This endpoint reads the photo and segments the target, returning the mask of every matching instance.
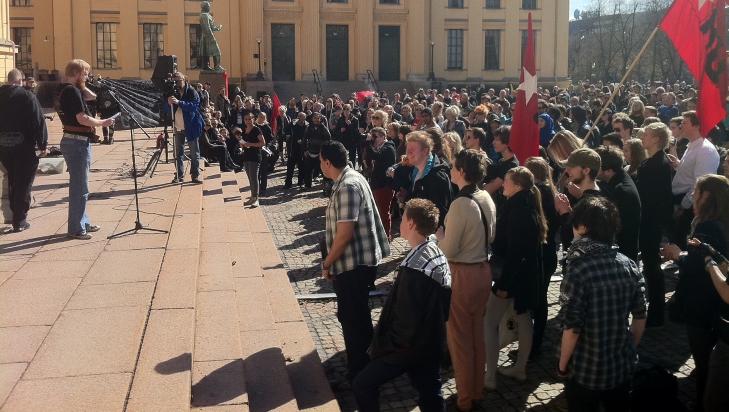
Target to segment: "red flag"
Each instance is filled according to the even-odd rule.
[[[273,95],[273,102],[271,124],[273,135],[276,136],[278,129],[278,123],[280,116],[280,110],[281,104],[279,98],[275,92]]]
[[[374,95],[374,91],[360,91],[356,92],[356,99],[360,104],[363,102],[369,97]]]
[[[726,65],[726,57],[725,0],[675,0],[659,26],[671,41],[688,68],[698,83],[699,95],[697,110],[701,125],[701,132],[704,136],[726,117],[727,74]]]
[[[516,106],[512,123],[510,143],[511,149],[519,162],[524,163],[528,157],[539,156],[539,129],[536,120],[539,95],[537,93],[537,77],[535,59],[535,47],[531,13],[529,13],[527,40],[526,48],[523,52],[523,65],[520,80],[520,84],[517,90]]]

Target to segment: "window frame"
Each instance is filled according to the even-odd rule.
[[[119,69],[118,50],[118,41],[117,37],[118,33],[118,23],[110,22],[95,22],[96,46],[96,64],[94,67],[97,69]],[[107,33],[103,28],[107,27],[110,29]],[[108,44],[109,50],[105,49]]]
[[[484,8],[486,9],[493,10],[498,10],[502,9],[502,7],[501,0],[485,0]],[[490,4],[492,2],[496,2],[496,5]]]
[[[141,23],[142,29],[142,69],[152,69],[155,67],[158,57],[164,54],[164,45],[165,41],[164,36],[164,24],[160,23]],[[152,47],[156,44],[157,48],[155,49]],[[156,49],[157,54],[153,55]],[[153,39],[153,35],[157,37]]]
[[[200,54],[201,38],[201,28],[200,24],[188,24],[187,30],[189,39],[188,48],[188,68],[192,70],[198,70],[203,69],[204,63]]]
[[[446,70],[464,70],[465,58],[464,59],[465,37],[465,30],[461,29],[446,29]]]
[[[535,10],[539,9],[539,4],[538,0],[522,0],[521,3],[521,9],[524,10]],[[529,3],[528,5],[526,4]]]
[[[484,32],[484,71],[497,71],[502,70],[501,63],[502,36],[503,30],[499,29],[485,29]],[[495,58],[496,64],[494,68],[491,64],[493,60],[489,58],[489,34],[491,33],[496,34],[496,43]]]
[[[447,3],[447,8],[452,9],[461,9],[465,8],[464,0],[448,0]],[[456,3],[458,4],[453,4]]]
[[[32,1],[33,0],[10,0],[10,6],[13,7],[31,7],[33,6]]]
[[[16,55],[16,67],[27,75],[32,75],[33,70],[32,49],[32,42],[33,28],[29,27],[13,27],[11,30],[11,36],[12,40],[18,47],[18,51]]]

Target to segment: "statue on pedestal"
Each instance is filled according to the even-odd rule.
[[[222,30],[222,25],[216,25],[210,11],[211,7],[209,1],[201,1],[200,25],[201,29],[200,54],[202,57],[204,66],[203,71],[223,72],[226,70],[220,65],[221,57],[221,52],[217,41],[213,33]],[[212,69],[208,60],[212,57],[214,66]]]

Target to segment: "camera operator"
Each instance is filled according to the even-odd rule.
[[[164,106],[166,111],[172,110],[174,129],[174,141],[176,153],[176,163],[177,171],[172,183],[182,183],[184,179],[184,146],[186,141],[190,151],[191,167],[190,172],[193,183],[198,184],[202,183],[199,177],[199,139],[203,132],[203,120],[200,111],[200,97],[193,87],[187,82],[185,77],[181,72],[176,72],[171,75],[175,83],[174,94],[166,99],[168,104]]]

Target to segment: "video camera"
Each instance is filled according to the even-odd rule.
[[[168,73],[161,81],[160,91],[161,91],[165,99],[171,96],[173,96],[178,99],[182,98],[181,97],[180,91],[176,84],[175,74],[176,72]]]

